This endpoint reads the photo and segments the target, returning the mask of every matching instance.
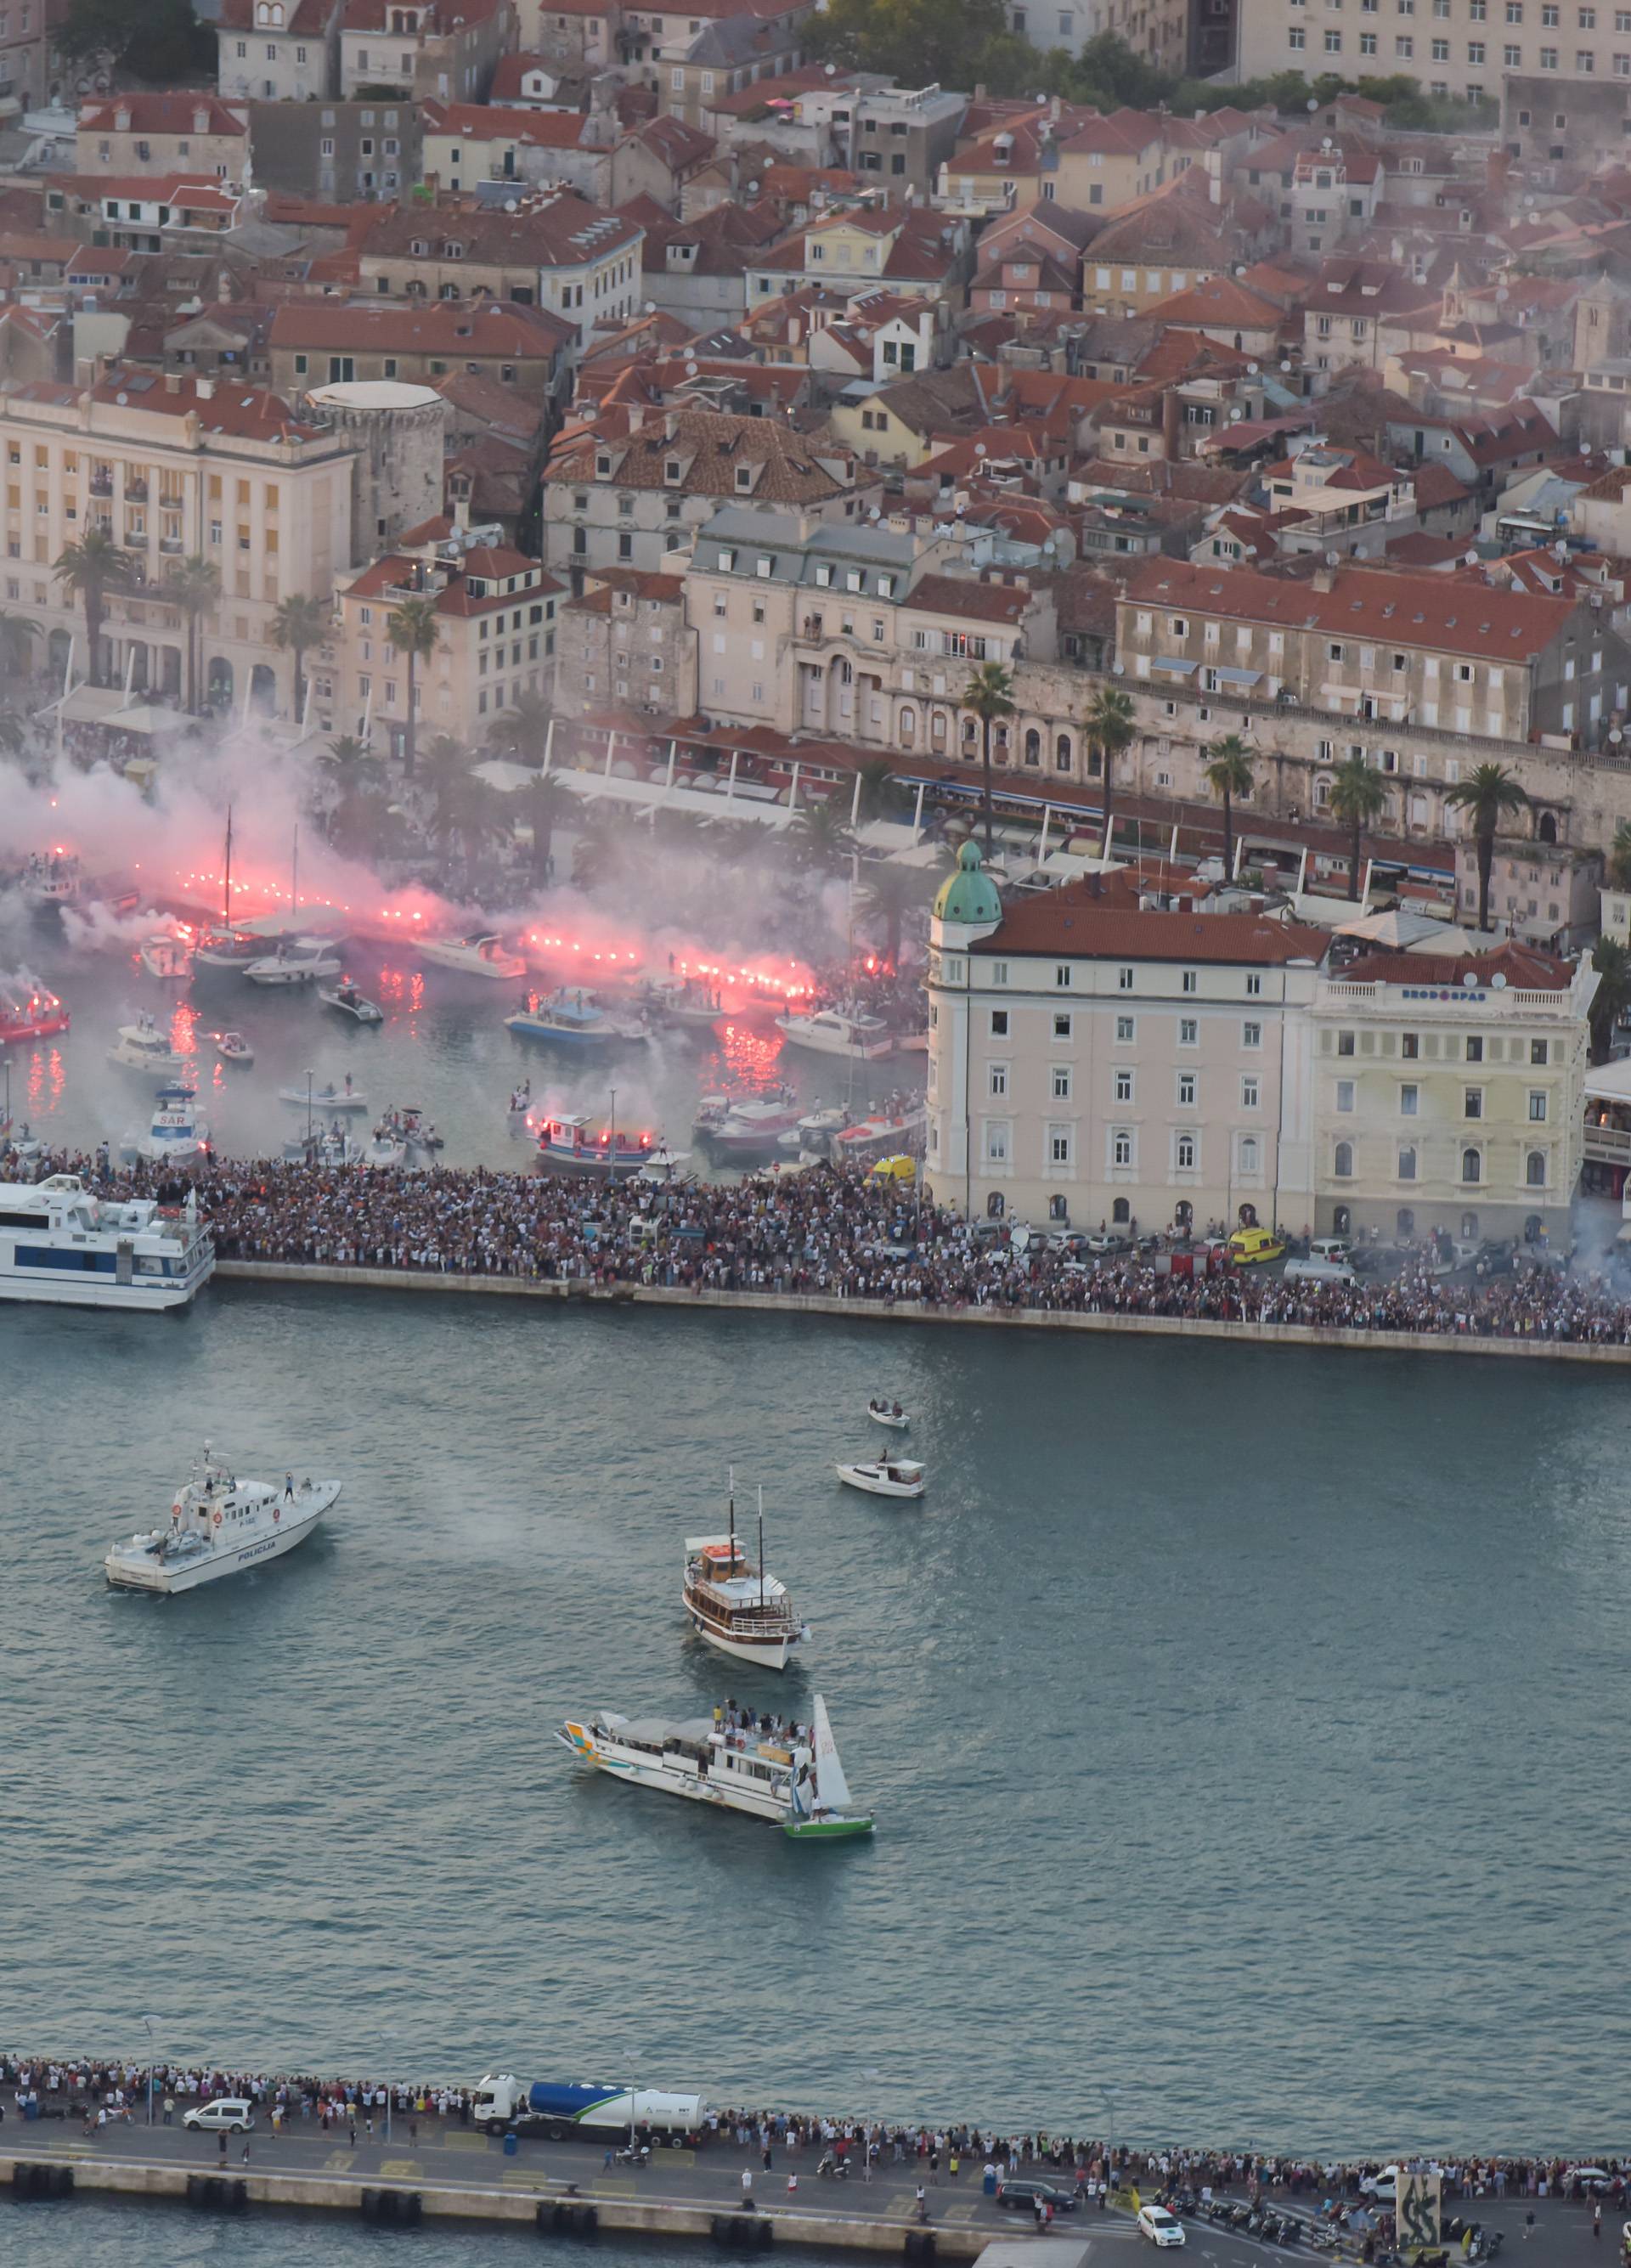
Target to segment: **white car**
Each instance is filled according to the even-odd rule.
[[[1391,2206],[1397,2203],[1397,2184],[1399,2169],[1397,2165],[1384,2167],[1377,2176],[1365,2177],[1359,2184],[1362,2195]]]
[[[1137,2226],[1140,2234],[1157,2247],[1182,2247],[1186,2240],[1183,2223],[1160,2205],[1150,2205],[1140,2207],[1137,2216]]]
[[[250,2103],[244,2099],[218,2098],[184,2112],[183,2127],[202,2131],[247,2132],[255,2124]]]

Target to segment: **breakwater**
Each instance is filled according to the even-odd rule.
[[[1488,1336],[1472,1330],[1431,1332],[1261,1321],[1252,1317],[1220,1318],[1162,1315],[1135,1309],[1096,1311],[855,1298],[741,1288],[681,1287],[576,1278],[540,1278],[379,1267],[228,1259],[217,1262],[217,1278],[265,1284],[510,1298],[604,1307],[637,1305],[688,1311],[729,1310],[816,1316],[844,1321],[978,1327],[985,1329],[1207,1340],[1387,1353],[1426,1353],[1551,1359],[1623,1368],[1631,1363],[1631,1343]]]

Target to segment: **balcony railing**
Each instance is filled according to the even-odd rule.
[[[147,482],[142,479],[130,479],[126,482],[124,493],[127,502],[146,503],[149,496],[149,487]]]
[[[1631,1130],[1608,1125],[1596,1125],[1587,1120],[1583,1131],[1583,1151],[1586,1158],[1596,1162],[1631,1167]]]
[[[111,475],[92,474],[88,482],[89,493],[93,497],[109,498],[114,495],[114,486]]]

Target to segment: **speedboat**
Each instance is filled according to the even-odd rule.
[[[273,955],[248,961],[242,972],[249,982],[262,987],[287,988],[315,983],[318,979],[340,975],[341,962],[325,939],[302,937],[287,943],[280,943]]]
[[[868,1060],[888,1054],[894,1042],[884,1020],[856,1010],[823,1010],[807,1014],[789,1013],[776,1017],[775,1023],[789,1045],[850,1060]]]
[[[208,971],[240,973],[266,955],[267,938],[240,927],[221,925],[206,930],[197,941],[194,952],[195,976]]]
[[[656,1145],[650,1132],[633,1133],[598,1124],[583,1113],[562,1113],[544,1117],[538,1137],[538,1154],[547,1165],[614,1181],[636,1174],[652,1160]]]
[[[411,1150],[415,1148],[433,1152],[442,1149],[446,1142],[418,1106],[395,1106],[387,1113],[386,1123]]]
[[[726,1160],[750,1160],[771,1155],[776,1149],[782,1134],[793,1129],[799,1116],[798,1105],[772,1096],[742,1101],[722,1119],[698,1132],[716,1159]]]
[[[70,1017],[58,998],[25,975],[13,977],[0,977],[0,1047],[8,1042],[30,1041],[69,1031]]]
[[[635,1719],[604,1710],[585,1721],[567,1719],[557,1736],[580,1762],[625,1784],[666,1792],[764,1819],[799,1839],[863,1836],[874,1830],[871,1816],[855,1811],[822,1696],[816,1695],[809,1725],[754,1717],[728,1705],[697,1719]]]
[[[285,1162],[337,1167],[362,1162],[365,1155],[364,1145],[350,1137],[343,1121],[336,1118],[326,1131],[286,1139],[282,1147]]]
[[[563,990],[531,999],[505,1020],[506,1027],[518,1036],[587,1052],[648,1043],[653,1034],[643,1018],[610,1013],[583,990]]]
[[[254,1063],[254,1049],[244,1036],[233,1030],[214,1035],[218,1054],[223,1062],[247,1066]]]
[[[407,1161],[407,1145],[386,1121],[374,1128],[372,1139],[363,1151],[362,1163],[378,1168],[392,1168],[404,1166]]]
[[[175,927],[158,930],[144,939],[139,949],[140,962],[149,975],[162,981],[185,981],[191,974],[192,944],[190,935]]]
[[[6,1131],[10,1138],[0,1144],[0,1150],[20,1163],[33,1163],[44,1154],[46,1145],[43,1138],[34,1134],[28,1121],[25,1120],[12,1137],[8,1127]]]
[[[413,942],[421,957],[435,965],[461,973],[488,979],[512,981],[525,976],[528,971],[526,960],[506,950],[496,934],[483,932],[457,939],[417,938]]]
[[[882,1461],[838,1464],[835,1469],[842,1483],[863,1491],[886,1497],[907,1498],[921,1498],[926,1488],[923,1463],[901,1458]]]
[[[147,1073],[161,1080],[169,1081],[188,1067],[191,1059],[173,1047],[169,1037],[144,1011],[135,1023],[120,1027],[116,1043],[107,1050],[107,1060],[114,1064]]]
[[[383,1011],[347,980],[330,990],[320,987],[317,997],[321,1005],[348,1015],[359,1023],[370,1025],[381,1024],[384,1020]]]
[[[323,1086],[309,1090],[287,1086],[279,1090],[279,1101],[286,1105],[329,1112],[365,1111],[368,1106],[365,1094],[354,1089],[349,1073],[343,1087],[336,1087],[331,1080]]]
[[[528,1116],[532,1102],[530,1079],[526,1079],[512,1090],[507,1110],[507,1121],[511,1135],[518,1135],[527,1130]]]
[[[898,1402],[874,1398],[867,1403],[867,1415],[877,1424],[889,1429],[905,1431],[910,1427],[910,1418]]]
[[[283,1484],[236,1477],[207,1444],[191,1477],[173,1500],[168,1527],[139,1533],[109,1550],[104,1564],[107,1580],[114,1587],[169,1594],[188,1591],[287,1554],[307,1538],[338,1498],[343,1484],[337,1480],[305,1477],[296,1485],[291,1475]]]
[[[778,1670],[786,1668],[792,1648],[808,1640],[809,1633],[796,1613],[784,1585],[750,1557],[734,1530],[734,1497],[729,1506],[730,1526],[727,1533],[686,1539],[682,1605],[697,1636],[718,1651]]]
[[[128,1160],[138,1159],[179,1166],[193,1166],[203,1162],[209,1156],[209,1127],[197,1116],[196,1091],[189,1086],[177,1083],[160,1086],[155,1098],[150,1126],[144,1133],[126,1135],[121,1145],[122,1155]]]

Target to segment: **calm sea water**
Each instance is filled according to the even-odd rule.
[[[1120,2133],[1328,2148],[1613,2143],[1624,2124],[1628,2049],[1622,1795],[1631,1739],[1630,1533],[1624,1384],[1556,1366],[1037,1336],[218,1285],[184,1321],[0,1307],[6,1719],[0,1772],[10,1939],[5,2033],[21,2045],[140,2050],[144,2014],[173,2056],[419,2075],[610,2072],[741,2100],[1103,2130],[1111,2088]],[[824,1692],[853,1789],[879,1821],[871,1845],[816,1848],[582,1774],[552,1737],[562,1714],[597,1705],[691,1714],[727,1690],[778,1701]],[[159,1518],[205,1433],[248,1473],[335,1470],[346,1490],[331,1527],[287,1564],[196,1597],[156,1603],[108,1594],[99,1561],[113,1537]],[[807,1673],[778,1682],[700,1650],[677,1609],[683,1538],[715,1521],[729,1464],[744,1503],[764,1484],[769,1558],[815,1629]],[[879,1388],[908,1403],[932,1485],[922,1505],[895,1506],[839,1489],[832,1460],[874,1447],[863,1404]]]

